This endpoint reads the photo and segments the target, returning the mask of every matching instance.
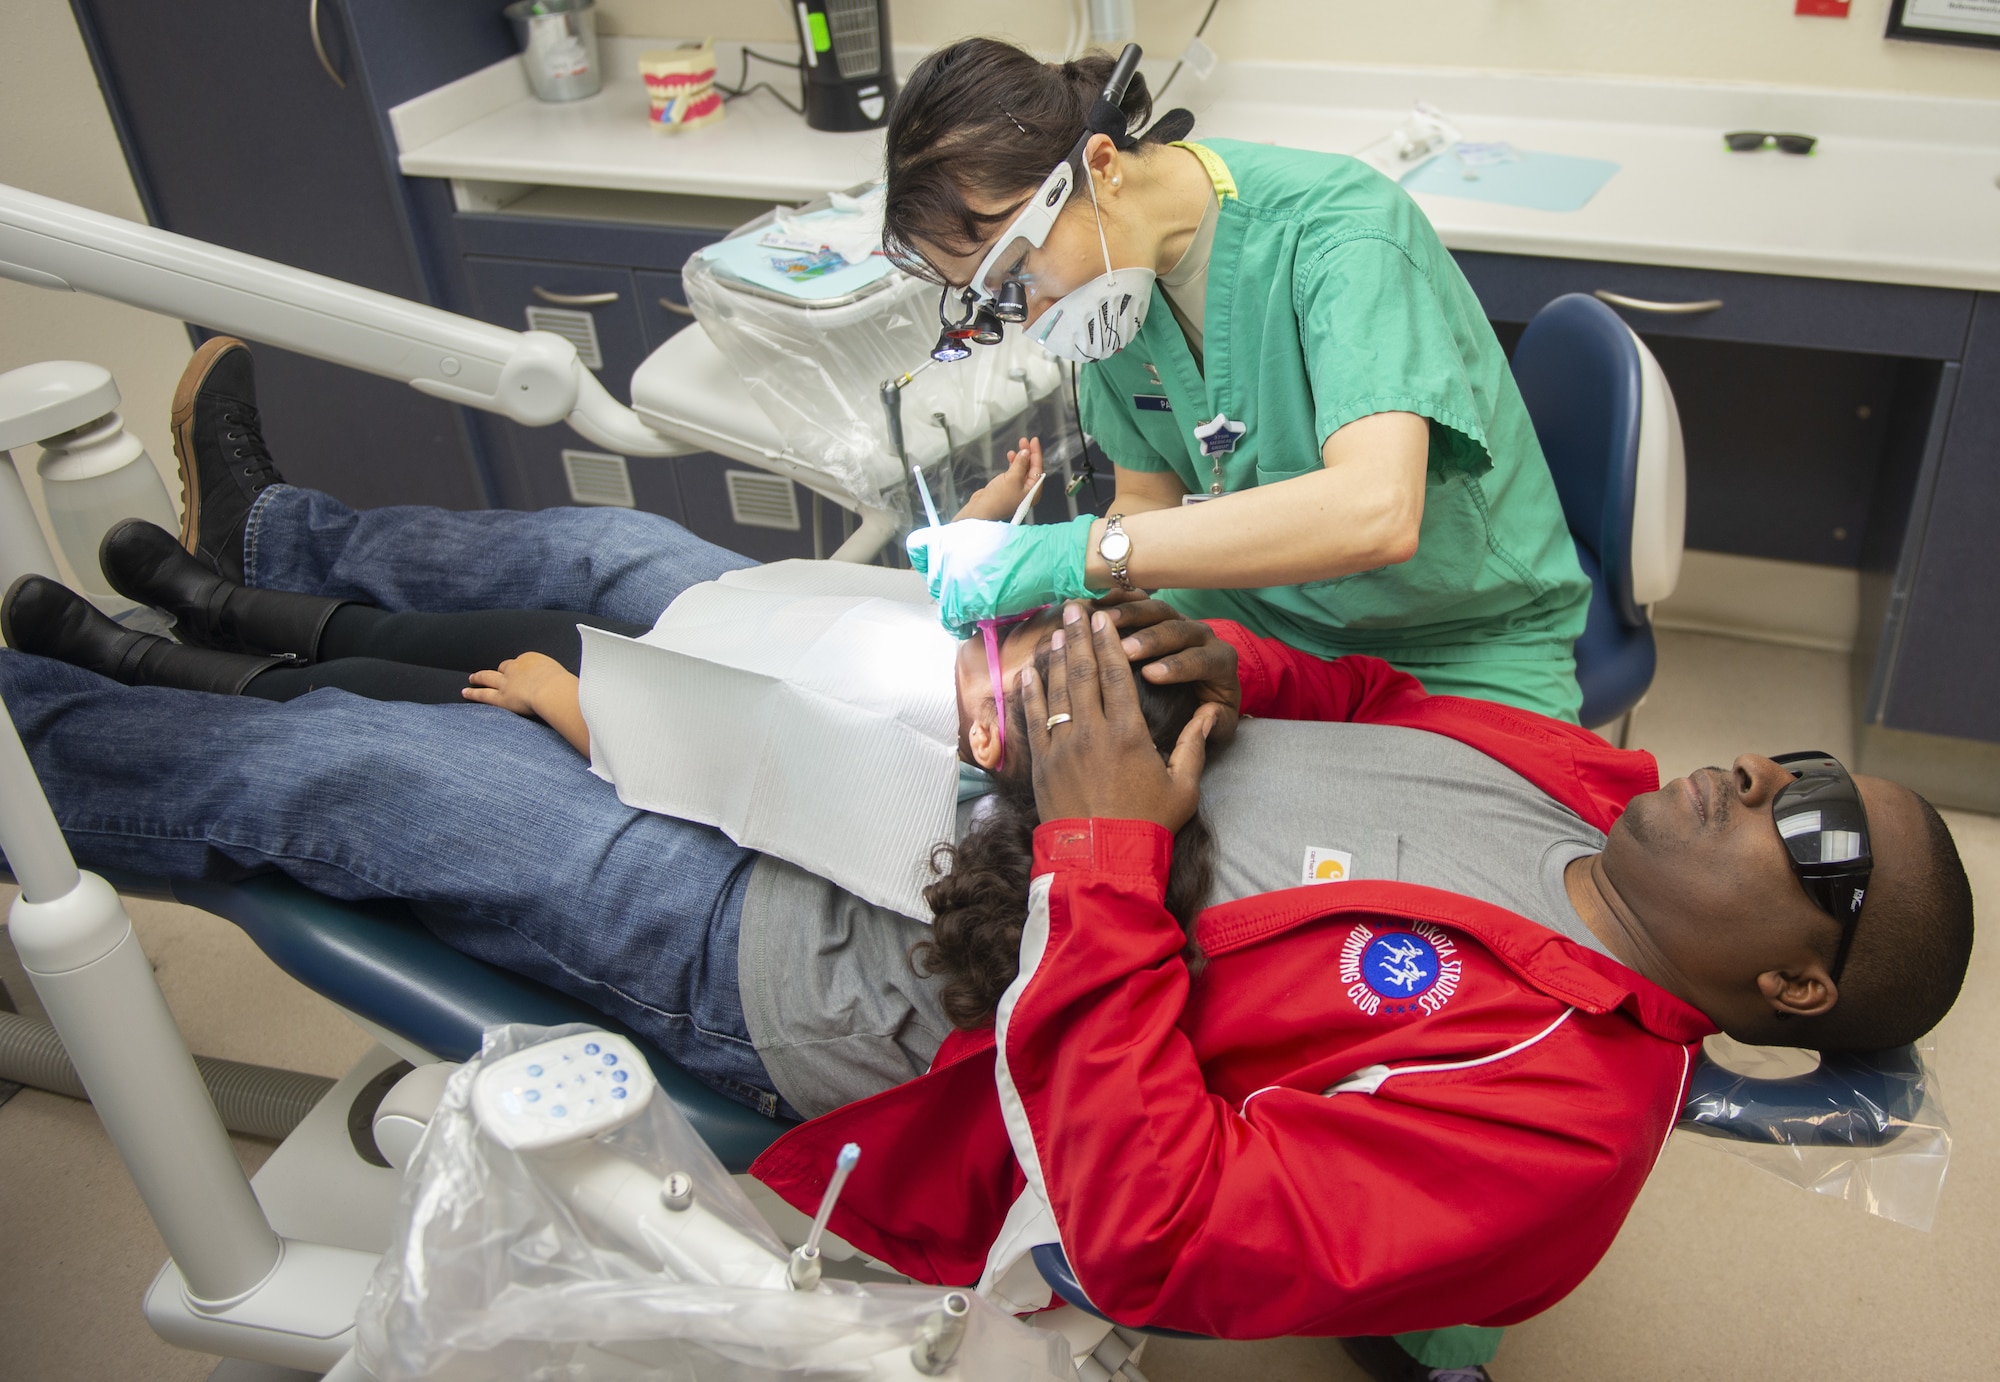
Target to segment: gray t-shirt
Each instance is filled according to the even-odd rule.
[[[1381,726],[1253,720],[1242,723],[1235,743],[1212,759],[1202,782],[1202,808],[1217,839],[1214,902],[1342,878],[1395,879],[1457,892],[1510,909],[1601,953],[1608,953],[1570,905],[1562,877],[1568,863],[1602,848],[1605,836],[1520,776],[1475,749],[1430,732]],[[779,1091],[809,1117],[877,1092],[924,1071],[950,1028],[935,1000],[936,981],[917,978],[905,957],[929,930],[924,924],[867,903],[793,866],[765,856],[753,869],[742,917],[738,975],[750,1034]],[[958,831],[968,828],[971,812],[961,808]]]

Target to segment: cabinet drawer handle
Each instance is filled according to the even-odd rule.
[[[532,289],[534,296],[549,304],[568,307],[592,307],[617,302],[619,295],[615,292],[606,292],[575,294],[557,293],[535,285]]]
[[[309,27],[312,44],[320,64],[326,73],[338,88],[345,89],[346,83],[331,61],[323,42],[320,26],[320,0],[310,0],[309,11]]]
[[[1594,290],[1593,296],[1610,305],[1636,311],[1665,315],[1696,315],[1716,311],[1725,305],[1720,298],[1685,302],[1663,302],[1634,298],[1602,289]]]
[[[691,307],[677,303],[670,299],[663,297],[658,300],[661,307],[674,314],[691,318],[695,317],[696,313]]]

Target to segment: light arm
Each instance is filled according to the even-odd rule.
[[[566,341],[549,333],[515,331],[0,185],[0,276],[51,289],[83,291],[409,384],[421,392],[537,427],[566,419],[583,437],[627,455],[676,455],[692,449],[661,437],[607,392]]]

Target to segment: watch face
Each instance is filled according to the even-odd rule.
[[[1121,530],[1106,532],[1100,542],[1099,554],[1105,561],[1114,565],[1123,561],[1128,557],[1131,549],[1131,541],[1129,535]]]

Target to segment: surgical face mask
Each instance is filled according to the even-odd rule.
[[[1066,294],[1025,330],[1028,336],[1057,358],[1082,364],[1105,359],[1129,345],[1143,325],[1157,275],[1151,268],[1112,268],[1093,183],[1086,170],[1085,181],[1090,190],[1106,274]]]

